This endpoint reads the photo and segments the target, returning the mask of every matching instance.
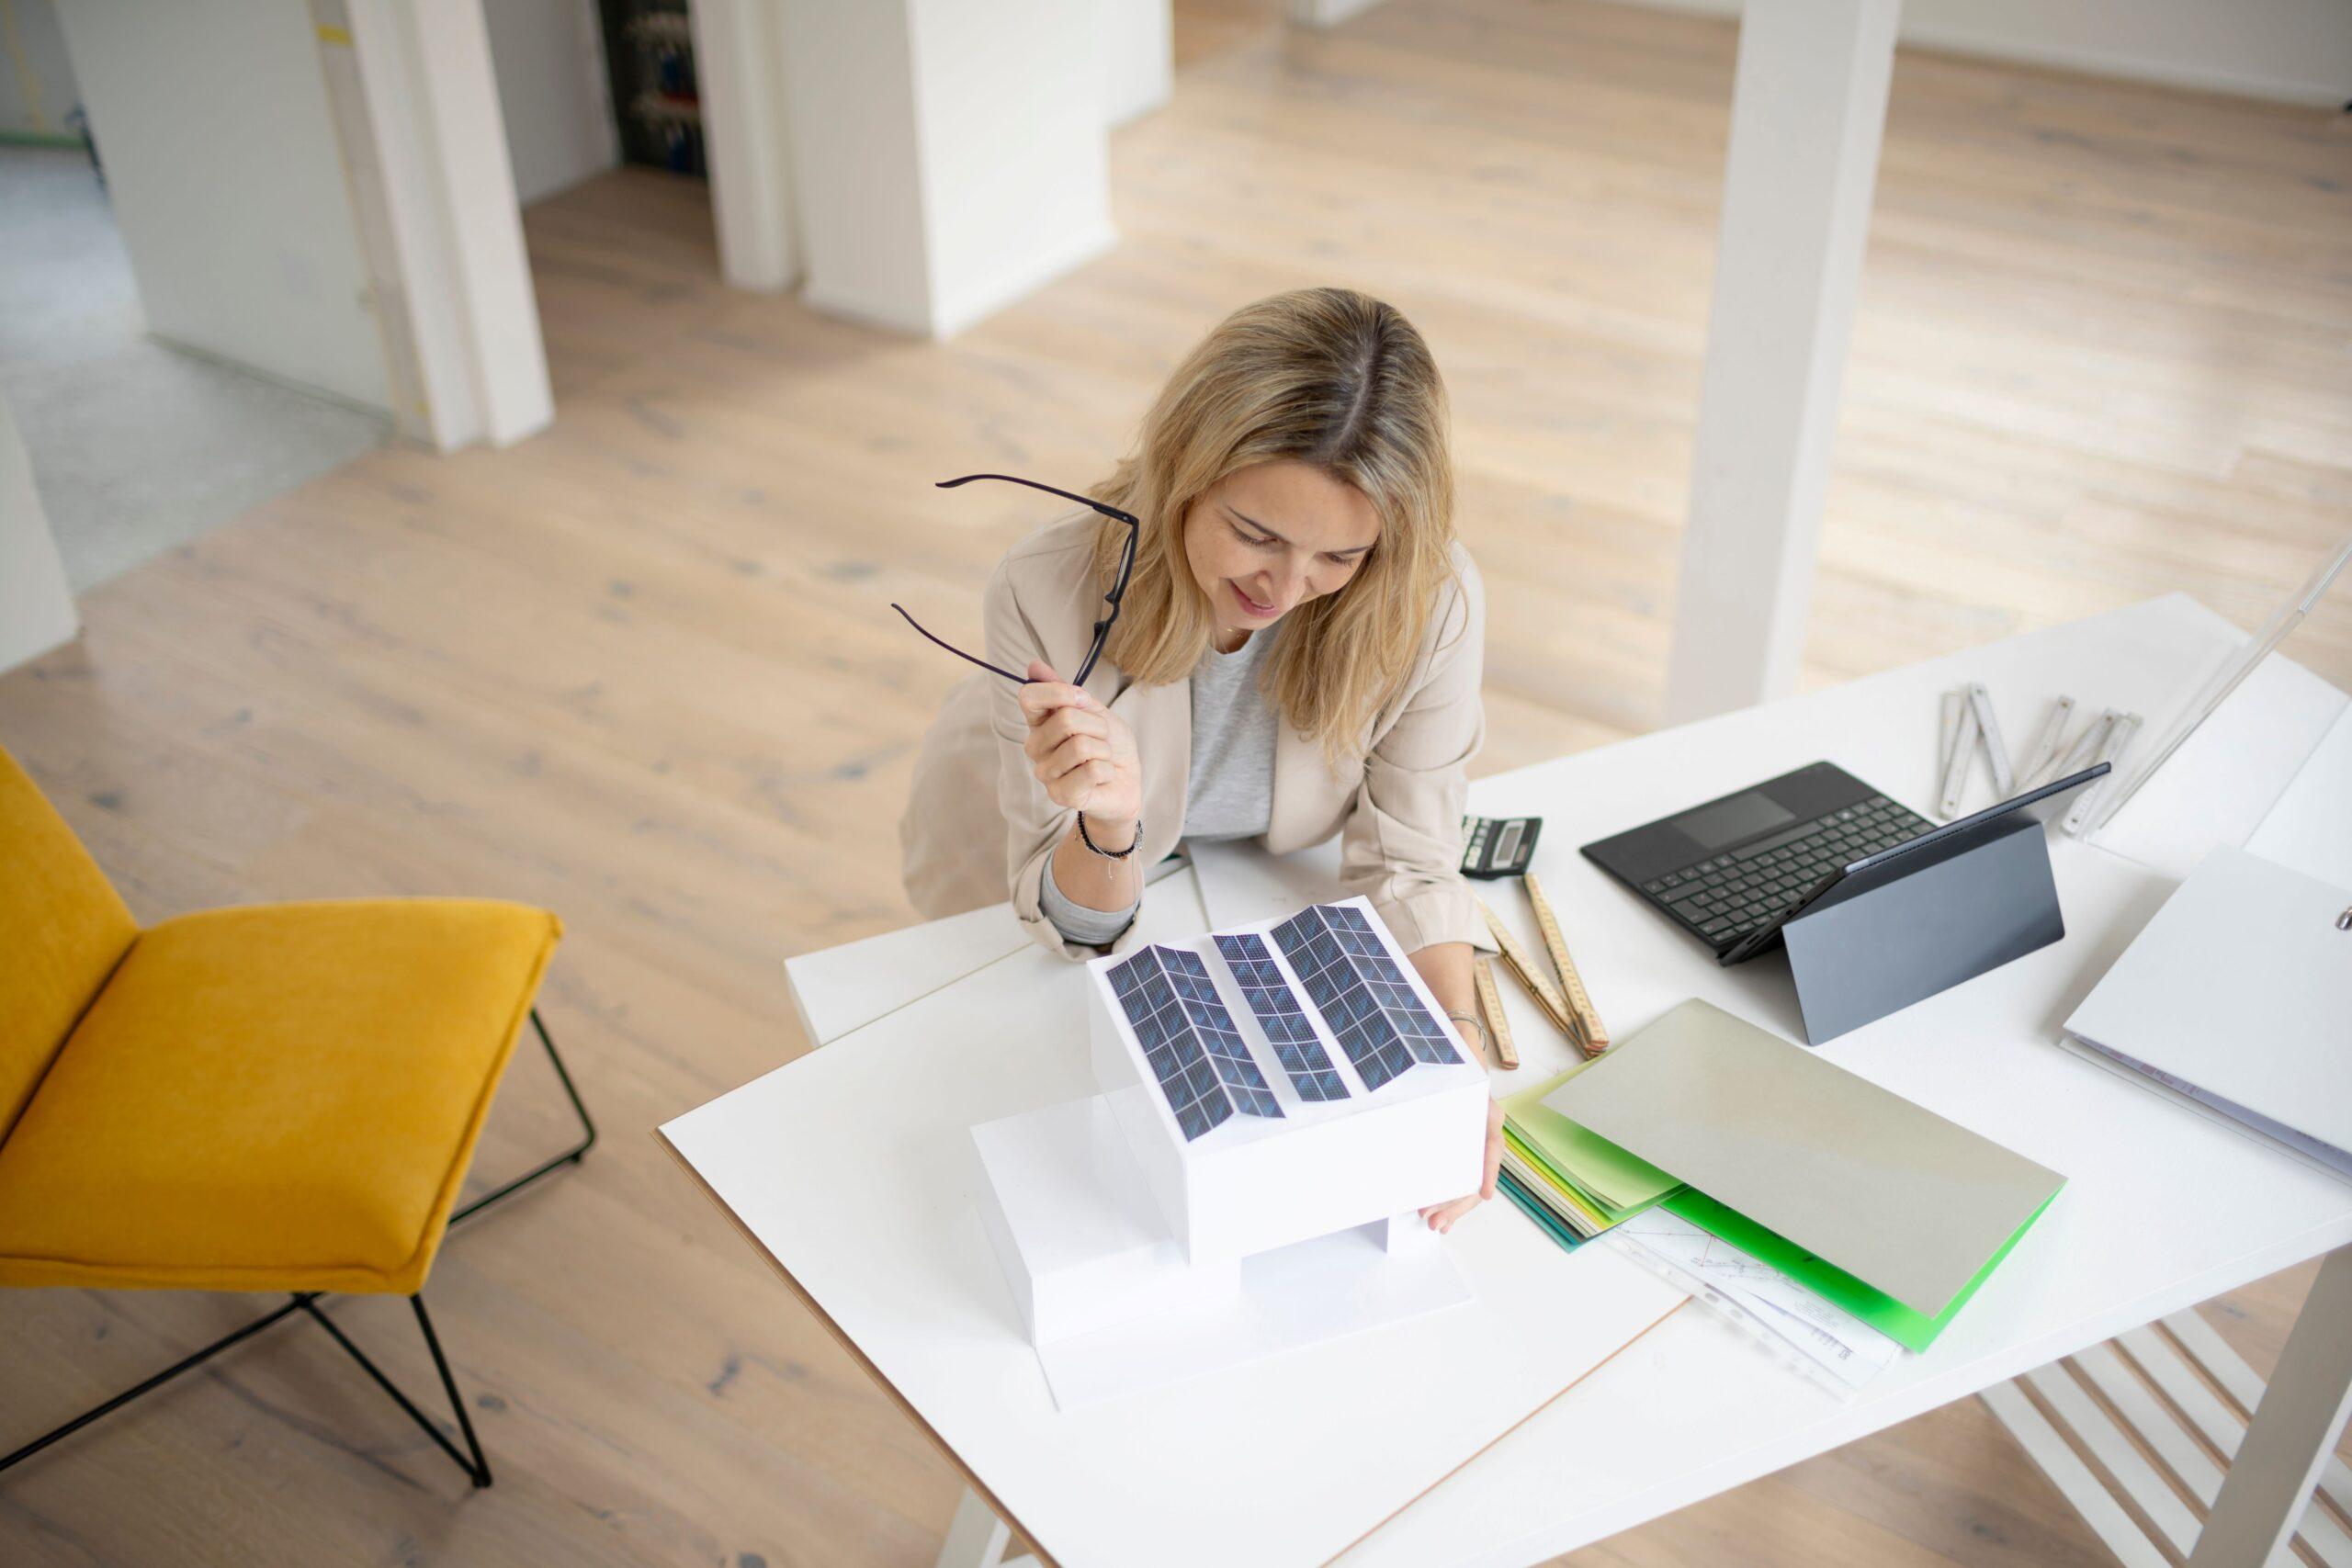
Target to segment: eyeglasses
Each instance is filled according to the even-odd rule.
[[[978,479],[1001,480],[1045,491],[1087,506],[1102,516],[1125,525],[1127,531],[1113,584],[1105,595],[1106,614],[1094,622],[1091,646],[1069,683],[1082,686],[1094,667],[1119,616],[1122,601],[1132,574],[1139,529],[1138,520],[1130,513],[1092,499],[1035,481],[1002,474],[985,473],[967,475],[937,483],[937,488],[952,489]],[[962,660],[1018,683],[1031,683],[1029,677],[1003,669],[954,647],[922,627],[902,606],[895,602],[890,605],[923,637]]]

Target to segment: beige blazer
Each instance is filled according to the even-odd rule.
[[[1329,767],[1317,742],[1281,724],[1275,749],[1270,827],[1259,842],[1277,855],[1341,836],[1344,885],[1369,898],[1407,952],[1450,940],[1492,947],[1460,868],[1467,763],[1482,743],[1483,587],[1475,565],[1458,543],[1453,551],[1457,581],[1446,584],[1411,679],[1374,720],[1366,751]],[[1027,728],[1011,682],[983,671],[955,687],[922,744],[901,832],[906,886],[916,908],[931,919],[1008,899],[1032,938],[1063,957],[1090,958],[1094,950],[1070,946],[1039,909],[1041,879],[1076,815],[1051,803],[1023,749]],[[986,657],[1006,669],[1020,671],[1037,657],[1068,676],[1083,659],[1102,602],[1091,568],[1098,518],[1089,512],[1045,527],[1011,549],[984,592]],[[1136,736],[1145,779],[1141,864],[1157,863],[1182,838],[1191,756],[1190,683],[1148,686],[1130,682],[1105,656],[1090,676],[1086,690],[1124,718]],[[1138,942],[1132,925],[1112,950],[1128,952]]]

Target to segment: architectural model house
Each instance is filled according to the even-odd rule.
[[[1034,1342],[1040,1344],[1243,1290],[1243,1259],[1360,1227],[1392,1250],[1430,1241],[1417,1211],[1476,1188],[1487,1096],[1487,1077],[1364,900],[1358,898],[1089,964],[1090,1059],[1102,1094],[974,1128],[984,1175],[983,1214]]]

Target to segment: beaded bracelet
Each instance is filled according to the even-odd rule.
[[[1125,850],[1108,851],[1096,844],[1088,833],[1084,813],[1080,811],[1078,815],[1079,830],[1084,846],[1098,856],[1116,860],[1123,860],[1133,855],[1140,842],[1142,820],[1139,817],[1134,826],[1134,834],[1130,843]]]

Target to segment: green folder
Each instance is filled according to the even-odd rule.
[[[1925,1351],[2055,1199],[2054,1191],[1988,1260],[1977,1274],[1932,1318],[1899,1302],[1692,1188],[1687,1188],[1665,1200],[1661,1207],[1803,1284],[1826,1301],[1914,1351]]]

